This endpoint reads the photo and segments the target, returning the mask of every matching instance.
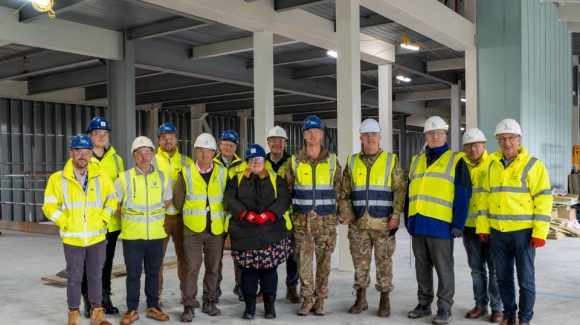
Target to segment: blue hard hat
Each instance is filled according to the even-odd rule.
[[[250,144],[246,150],[245,153],[245,159],[247,160],[251,158],[260,157],[261,157],[265,158],[266,154],[264,148],[257,144]]]
[[[323,123],[321,119],[318,116],[314,115],[310,115],[304,120],[303,125],[303,129],[306,130],[315,128],[319,129],[323,129]]]
[[[87,133],[100,129],[111,131],[110,123],[103,117],[98,116],[96,117],[95,117],[89,122],[87,130]]]
[[[158,134],[167,133],[177,133],[177,131],[176,126],[171,123],[167,122],[162,124],[161,124],[158,129]]]
[[[223,141],[229,141],[239,144],[239,136],[235,130],[226,130],[221,134],[220,139]]]
[[[71,140],[69,148],[72,150],[73,149],[93,149],[93,144],[90,138],[85,134],[79,134],[75,136],[74,136]]]

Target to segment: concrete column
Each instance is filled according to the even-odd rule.
[[[400,129],[399,138],[399,157],[401,164],[401,168],[406,171],[408,162],[407,161],[406,135],[406,119],[407,119],[406,115],[401,115],[399,119],[400,119],[400,126],[399,131]]]
[[[579,126],[580,121],[580,117],[579,106],[577,105],[573,105],[572,108],[572,144],[580,144],[580,124]]]
[[[159,121],[159,114],[160,104],[153,104],[150,110],[149,128],[148,129],[147,136],[153,140],[153,142],[157,144],[157,139],[156,141],[158,128],[159,127],[161,123]]]
[[[124,46],[124,56],[123,60],[116,61],[112,60],[107,60],[107,79],[108,105],[110,112],[110,121],[112,125],[111,141],[117,152],[122,156],[125,161],[125,167],[130,168],[134,166],[134,161],[131,154],[131,144],[136,136],[135,88],[135,51],[134,42],[126,40]]]
[[[266,141],[267,133],[274,125],[274,89],[273,85],[274,81],[273,50],[273,34],[271,30],[266,30],[254,33],[253,41],[254,45],[254,142],[264,146]]]
[[[393,109],[392,98],[392,64],[378,65],[378,86],[379,122],[382,132],[382,136],[380,144],[384,151],[385,150],[391,152],[393,148],[392,138],[393,140],[393,122],[392,113]]]
[[[346,163],[346,159],[349,154],[360,151],[360,141],[357,135],[361,120],[360,49],[360,33],[359,0],[338,0],[336,4],[336,16],[337,40],[337,113],[338,141],[340,150],[338,154],[343,167]],[[346,226],[339,226],[338,251],[339,256],[338,265],[339,270],[352,271],[353,267],[347,235],[348,230]]]
[[[478,112],[477,77],[477,52],[476,48],[471,50],[465,50],[465,63],[466,89],[465,93],[466,105],[466,127],[469,128],[478,127],[478,118],[477,120]]]
[[[456,151],[460,151],[460,138],[461,116],[461,108],[460,85],[451,85],[451,122],[448,141],[450,142],[451,149]]]
[[[190,132],[191,146],[191,157],[194,158],[195,154],[193,147],[196,139],[200,134],[204,132],[204,126],[205,118],[208,114],[205,111],[205,104],[197,104],[189,106],[190,112],[190,122],[191,128]]]
[[[243,154],[249,143],[257,143],[255,140],[255,133],[254,135],[254,139],[250,139],[248,135],[248,118],[251,117],[251,110],[247,109],[247,110],[238,111],[238,116],[240,119],[240,142],[238,146],[237,151],[238,155],[243,159]],[[256,126],[255,116],[254,121],[254,134]]]

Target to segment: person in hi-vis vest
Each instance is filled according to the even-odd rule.
[[[424,152],[413,157],[410,165],[408,195],[405,211],[405,222],[409,233],[412,237],[412,247],[415,258],[415,268],[418,285],[418,305],[407,314],[409,318],[415,319],[431,315],[431,305],[434,297],[433,278],[433,267],[438,276],[437,304],[437,313],[431,321],[435,324],[448,324],[452,319],[451,311],[455,289],[453,249],[454,238],[461,236],[466,221],[472,185],[469,171],[463,159],[463,154],[450,150],[446,142],[448,126],[444,120],[436,115],[426,119],[424,130],[427,145]]]

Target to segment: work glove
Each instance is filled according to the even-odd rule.
[[[246,217],[245,217],[248,222],[252,224],[256,224],[258,217],[258,213],[257,215],[254,211],[250,211],[246,213]]]
[[[243,220],[247,212],[248,212],[247,209],[242,211],[239,214],[239,220]]]
[[[267,211],[262,213],[257,216],[257,220],[255,223],[260,225],[264,223],[269,220],[275,221],[275,215],[271,212]]]
[[[545,240],[538,238],[532,237],[530,241],[530,247],[533,248],[539,248],[544,246],[545,244]]]
[[[451,234],[453,238],[458,238],[462,236],[462,230],[461,230],[457,228],[452,228],[451,233]]]
[[[480,233],[479,236],[479,238],[480,242],[485,243],[489,243],[489,234]]]

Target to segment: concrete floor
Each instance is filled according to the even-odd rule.
[[[64,324],[66,320],[66,289],[41,284],[40,276],[54,274],[64,268],[64,255],[59,237],[3,231],[0,240],[0,324]],[[327,304],[328,315],[324,317],[311,316],[301,317],[294,315],[299,305],[293,305],[283,300],[285,289],[284,285],[285,267],[281,267],[279,273],[279,298],[276,305],[278,318],[273,322],[280,323],[316,322],[320,324],[385,324],[431,324],[431,318],[427,317],[417,320],[409,320],[405,314],[416,305],[416,285],[414,268],[409,265],[409,238],[404,229],[398,233],[398,246],[394,260],[394,279],[395,289],[391,296],[392,314],[388,319],[376,318],[378,295],[373,289],[369,291],[369,310],[360,315],[350,315],[346,311],[354,300],[352,285],[353,272],[332,271],[330,282],[331,287]],[[562,240],[548,242],[546,247],[538,250],[536,261],[536,275],[537,295],[534,324],[580,324],[577,312],[580,307],[580,291],[579,287],[580,271],[579,254],[580,240],[569,238]],[[271,323],[263,319],[263,306],[258,306],[255,321],[245,321],[240,318],[244,305],[232,294],[233,283],[233,269],[231,260],[227,256],[224,260],[224,294],[219,305],[222,310],[222,316],[212,318],[197,310],[194,322],[229,324],[262,324]],[[455,253],[456,292],[452,324],[483,324],[488,322],[483,319],[472,321],[464,319],[464,315],[473,305],[470,277],[462,242],[457,239]],[[168,269],[166,273],[165,309],[170,315],[172,324],[178,322],[182,309],[177,291],[178,283],[175,269]],[[125,313],[125,278],[113,279],[113,302]],[[136,324],[159,324],[144,317],[144,297],[142,293],[140,312],[142,317]],[[122,248],[118,245],[115,263],[122,263]],[[108,318],[114,324],[119,324],[120,316]],[[89,324],[88,320],[83,319],[81,324]]]

